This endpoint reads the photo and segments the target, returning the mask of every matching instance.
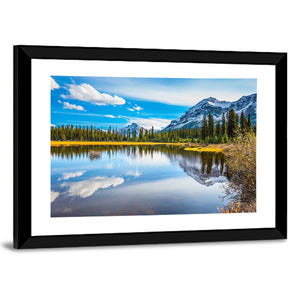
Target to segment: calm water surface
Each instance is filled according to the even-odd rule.
[[[150,214],[191,214],[218,213],[217,206],[224,208],[223,197],[226,184],[224,154],[199,153],[185,150],[181,147],[175,146],[81,146],[79,147],[51,147],[51,217],[94,216],[145,215]]]

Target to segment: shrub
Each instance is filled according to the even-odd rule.
[[[234,201],[225,208],[225,209],[219,212],[256,212],[256,135],[252,132],[248,132],[243,134],[239,134],[236,138],[234,148],[228,153],[226,158],[227,176],[229,180],[228,186],[226,189],[226,195]]]

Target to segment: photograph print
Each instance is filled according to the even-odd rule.
[[[49,77],[49,92],[51,96],[51,173],[51,217],[125,216],[144,215],[256,213],[256,128],[257,78],[164,78],[54,76]]]

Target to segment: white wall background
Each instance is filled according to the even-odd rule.
[[[194,299],[296,299],[299,294],[300,241],[298,180],[300,164],[297,156],[299,147],[298,112],[300,108],[298,87],[300,62],[299,24],[299,12],[296,1],[235,1],[231,0],[221,1],[111,1],[36,1],[6,1],[2,3],[0,21],[1,35],[0,62],[1,102],[0,118],[1,138],[0,173],[1,179],[0,240],[0,296],[4,299]],[[13,151],[12,144],[13,120],[12,90],[13,86],[12,47],[15,44],[162,48],[218,50],[287,51],[289,58],[289,240],[281,241],[190,244],[168,245],[41,250],[28,250],[18,251],[12,249],[12,198],[13,184],[12,179]]]

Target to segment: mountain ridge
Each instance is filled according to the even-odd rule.
[[[190,128],[201,127],[202,120],[204,115],[209,116],[207,115],[212,114],[215,122],[221,121],[223,112],[226,114],[232,107],[239,116],[243,110],[244,111],[246,118],[250,112],[251,116],[251,121],[254,125],[256,121],[256,105],[257,95],[256,93],[245,96],[243,96],[239,99],[235,101],[221,101],[213,97],[206,98],[200,101],[196,104],[188,109],[182,116],[174,120],[166,127],[162,130],[172,130],[186,128]]]
[[[131,134],[135,131],[138,136],[141,128],[142,128],[144,132],[145,130],[146,129],[134,122],[132,122],[132,123],[123,128],[122,128],[117,131],[122,132],[124,132],[126,136],[129,129]]]

